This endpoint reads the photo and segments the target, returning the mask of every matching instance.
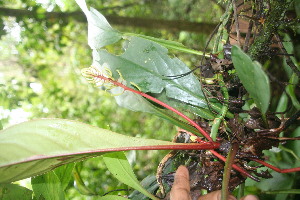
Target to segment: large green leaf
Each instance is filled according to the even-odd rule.
[[[177,42],[153,37],[140,34],[132,33],[121,33],[111,28],[110,24],[109,24],[104,16],[99,12],[93,8],[88,9],[85,0],[76,0],[77,3],[86,15],[88,22],[88,31],[89,37],[88,35],[89,44],[92,49],[98,49],[106,45],[114,43],[121,39],[122,36],[126,37],[127,36],[134,36],[144,38],[155,42],[170,49],[174,49],[183,52],[190,53],[203,56],[203,52],[191,49],[186,47],[181,43]],[[209,56],[207,53],[205,56]]]
[[[142,38],[132,37],[128,47],[121,56],[117,56],[110,54],[106,51],[102,50],[98,51],[100,59],[97,61],[102,65],[106,62],[116,77],[118,75],[116,70],[119,70],[126,81],[136,83],[143,92],[160,93],[164,90],[169,98],[178,100],[201,107],[207,107],[207,104],[204,99],[200,84],[196,77],[192,74],[176,79],[168,78],[168,76],[173,76],[183,74],[189,72],[190,70],[186,65],[177,58],[170,58],[167,54],[168,50],[154,42]]]
[[[108,63],[110,69],[117,68],[128,81],[137,84],[144,92],[159,93],[165,93],[168,98],[167,104],[192,112],[203,118],[210,119],[214,118],[213,114],[207,108],[207,104],[202,93],[201,87],[199,82],[193,74],[189,74],[178,79],[170,79],[166,76],[173,76],[183,74],[191,70],[177,58],[172,59],[167,55],[168,51],[162,46],[182,51],[201,55],[204,53],[189,49],[180,43],[137,34],[125,33],[121,33],[111,28],[105,17],[93,8],[89,11],[85,1],[80,1],[76,1],[87,17],[89,26],[89,37],[88,35],[89,44],[94,51],[94,59],[102,64]],[[134,36],[129,37],[131,41],[129,46],[126,51],[122,56],[124,60],[116,59],[112,60],[107,56],[105,51],[98,52],[99,54],[103,53],[100,60],[97,50],[106,45],[111,44],[121,39],[122,36]],[[144,105],[140,103],[141,99],[129,93],[120,97],[116,97],[117,102],[124,107],[134,110],[148,112]],[[213,104],[210,105],[218,111],[220,110],[220,106]],[[136,108],[132,104],[140,104]],[[116,93],[119,94],[121,89],[119,88]],[[135,99],[137,103],[133,101],[127,101]],[[136,65],[131,66],[133,61]],[[98,64],[94,62],[94,67]],[[178,101],[182,103],[180,105]]]
[[[238,47],[233,45],[232,50],[232,60],[238,76],[240,79],[243,85],[253,99],[256,105],[261,111],[264,115],[269,107],[270,97],[270,86],[268,77],[262,68],[260,64],[256,61],[252,61],[251,58]]]
[[[142,186],[137,179],[125,155],[123,152],[114,152],[103,155],[103,159],[108,169],[118,180],[127,185],[139,191],[145,195],[152,199],[157,199],[156,197],[151,194],[145,189]]]
[[[211,145],[206,146],[194,144],[175,143],[164,141],[131,137],[115,133],[111,131],[87,125],[79,122],[60,119],[41,119],[22,123],[0,131],[0,183],[6,183],[42,174],[62,165],[69,163],[78,161],[100,155],[104,152],[140,149],[171,149],[175,148],[180,149],[193,148],[197,149],[204,148],[211,148]]]
[[[125,80],[127,85],[144,92],[158,95],[158,98],[163,97],[164,102],[177,108],[188,110],[202,117],[211,119],[213,117],[212,113],[207,109],[203,114],[202,110],[208,108],[201,89],[201,85],[195,76],[191,74],[176,79],[167,77],[170,76],[175,76],[189,72],[190,70],[186,65],[177,58],[170,58],[168,55],[168,50],[156,43],[145,39],[132,37],[128,47],[120,57],[109,53],[103,50],[94,51],[93,56],[94,60],[93,65],[101,71],[106,67],[110,69],[114,78],[119,79],[119,72]],[[145,111],[139,99],[130,93],[121,94],[121,89],[112,90],[113,94],[120,94],[115,97],[118,104],[127,108],[138,111]],[[218,110],[219,106],[212,103],[212,107]]]

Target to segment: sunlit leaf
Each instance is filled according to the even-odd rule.
[[[129,200],[127,198],[119,196],[113,195],[108,195],[98,198],[98,200]]]
[[[25,200],[31,200],[32,198],[32,191],[27,188],[21,186],[16,184],[0,184],[0,199],[3,200],[16,200],[20,199]]]
[[[31,182],[33,190],[35,194],[38,198],[41,196],[45,198],[45,200],[64,200],[64,194],[62,186],[60,181],[56,174],[52,171],[50,172],[49,172],[40,176],[35,177],[31,179]]]
[[[256,105],[261,111],[261,112],[265,114],[269,106],[270,98],[270,86],[268,77],[262,68],[260,64],[256,61],[252,61],[251,58],[238,47],[233,45],[232,50],[232,60],[238,76],[240,79],[243,85],[253,99]]]
[[[187,145],[197,149],[200,145],[194,144],[175,143],[164,141],[131,137],[115,133],[111,131],[87,125],[79,122],[60,119],[41,119],[22,123],[0,131],[0,183],[5,183],[14,181],[41,174],[49,171],[64,164],[80,161],[89,158],[100,155],[104,152],[140,149],[153,149],[161,148],[162,144],[164,149],[174,148],[176,147],[185,149]],[[208,148],[201,145],[201,147]]]
[[[127,185],[139,191],[145,195],[152,199],[157,199],[156,197],[151,194],[145,189],[142,186],[137,179],[125,155],[123,152],[114,152],[112,153],[108,153],[104,155],[103,154],[103,159],[108,169],[118,180]]]

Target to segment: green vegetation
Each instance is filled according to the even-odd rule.
[[[281,137],[299,137],[300,130],[297,126],[299,111],[299,41],[294,38],[299,34],[299,1],[287,1],[274,13],[255,4],[251,6],[262,13],[259,19],[249,19],[261,31],[268,35],[257,35],[257,41],[250,45],[249,32],[237,31],[233,37],[229,24],[235,26],[236,12],[236,5],[228,1],[178,1],[138,1],[134,0],[116,1],[87,1],[88,8],[78,0],[80,7],[73,1],[54,1],[13,0],[0,3],[1,24],[4,28],[1,33],[0,78],[0,108],[1,124],[5,130],[0,132],[0,199],[127,199],[155,199],[163,189],[156,181],[155,174],[160,161],[168,152],[154,149],[218,149],[216,154],[227,159],[226,164],[248,175],[243,192],[260,195],[261,199],[297,199],[299,180],[299,172],[287,174],[271,173],[274,179],[263,179],[259,184],[249,178],[268,176],[260,167],[257,175],[251,156],[283,168],[300,167],[298,141],[292,141],[283,146],[276,140],[281,132],[292,134]],[[209,151],[196,151],[197,158],[190,157],[185,150],[167,161],[171,165],[161,169],[163,175],[174,171],[179,164],[190,166]],[[177,133],[176,126],[189,131],[193,136],[187,139],[191,144],[182,144],[170,142]],[[225,43],[236,37],[239,45],[245,35],[243,49],[233,45],[231,59],[227,58]],[[254,133],[268,134],[275,130],[265,147],[252,147],[258,140]],[[205,62],[213,68],[212,76],[206,76],[196,71],[189,73],[196,66],[203,65],[204,56]],[[271,47],[271,36],[278,37],[278,49],[287,51],[280,58]],[[231,153],[219,151],[220,143],[229,141],[237,148]],[[225,170],[222,184],[234,188],[238,187],[230,181],[230,171]],[[183,118],[197,120],[213,128],[204,129],[194,122],[187,123]],[[208,46],[206,42],[221,18],[222,22]],[[201,140],[202,134],[210,143],[204,147],[194,142]],[[298,16],[290,19],[280,14],[287,10]],[[232,102],[242,97],[243,107],[232,106]],[[10,127],[22,120],[21,113],[26,120],[39,119]],[[140,146],[145,150],[107,153],[103,152],[138,149]],[[250,119],[259,125],[250,128]],[[32,176],[29,182],[18,180]],[[223,167],[224,162],[216,161],[216,165]],[[208,174],[202,166],[200,161],[197,166]],[[264,23],[263,16],[272,18]],[[274,19],[282,23],[274,26]],[[281,153],[269,151],[273,147]],[[210,132],[213,139],[203,134]],[[289,24],[283,25],[284,20],[290,20]],[[234,161],[235,153],[240,161]],[[231,88],[246,88],[241,91]],[[269,6],[278,4],[275,0]],[[42,119],[38,118],[61,118],[57,119]],[[238,188],[232,192],[238,194]],[[110,195],[101,196],[111,191]],[[26,184],[26,188],[18,185]],[[227,194],[227,189],[221,188]]]

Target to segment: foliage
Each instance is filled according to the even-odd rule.
[[[26,77],[23,81],[14,81],[18,85],[29,85],[33,83],[41,83],[43,87],[42,94],[28,87],[26,90],[6,84],[3,88],[10,88],[4,91],[1,99],[8,109],[22,107],[32,111],[35,117],[56,117],[76,119],[101,127],[109,128],[113,131],[125,133],[131,132],[135,135],[141,136],[140,130],[145,129],[143,137],[171,139],[169,134],[162,135],[162,131],[156,131],[162,122],[158,122],[144,114],[134,114],[116,107],[116,105],[103,97],[108,95],[88,86],[80,76],[79,66],[87,66],[89,62],[85,57],[89,53],[81,33],[82,25],[72,22],[59,24],[43,20],[45,11],[41,6],[32,2],[26,7],[38,10],[39,15],[32,19],[42,22],[47,31],[30,21],[17,19],[27,28],[22,34],[25,40],[24,45],[19,45],[20,61],[24,70]],[[176,76],[190,71],[180,59],[169,56],[165,47],[179,50],[186,49],[182,44],[131,33],[118,31],[110,26],[104,17],[94,9],[89,10],[84,8],[85,13],[92,13],[92,19],[88,17],[90,33],[93,29],[91,23],[94,19],[94,26],[98,26],[99,21],[105,28],[89,35],[89,44],[93,50],[94,66],[103,74],[114,80],[119,81],[134,90],[141,92],[147,92],[158,99],[178,109],[190,112],[189,116],[199,116],[208,119],[222,119],[226,116],[228,120],[234,116],[225,108],[227,103],[219,100],[212,100],[208,102],[203,90],[213,96],[197,79],[193,74],[176,79]],[[64,199],[63,190],[68,191],[68,197],[74,199],[77,195],[72,192],[71,182],[75,179],[78,191],[85,195],[98,195],[113,188],[125,188],[120,184],[115,182],[109,187],[103,182],[107,179],[103,175],[106,169],[103,165],[99,166],[102,160],[97,158],[87,162],[83,168],[80,164],[63,166],[51,172],[32,179],[32,189],[37,198],[41,194],[45,199],[53,198]],[[263,113],[267,113],[269,103],[277,105],[276,98],[270,98],[269,80],[264,72],[266,66],[262,69],[258,62],[254,62],[243,52],[234,47],[232,55],[236,74],[233,69],[232,77],[240,79],[252,99],[247,100],[245,107],[256,105]],[[104,86],[116,95],[117,103],[135,110],[149,111],[170,121],[174,124],[188,129],[192,132],[198,132],[193,127],[178,120],[171,113],[138,95],[131,93],[123,88],[114,86],[107,81]],[[274,164],[281,165],[277,158],[290,161],[284,168],[299,166],[297,156],[297,146],[294,142],[290,149],[276,154],[272,153],[268,154]],[[291,85],[287,86],[288,95],[292,99],[293,105],[296,109],[298,104],[296,90],[297,78],[294,73],[290,78]],[[88,127],[74,123],[75,131],[71,130],[65,135],[64,133],[50,141],[48,147],[52,146],[51,141],[60,142],[61,138],[79,130],[80,135],[86,132],[92,135]],[[156,4],[150,4],[142,10],[137,6],[130,6],[120,12],[121,16],[126,11],[129,15],[134,13],[147,15],[147,9]],[[32,191],[15,185],[7,184],[2,186],[0,191],[19,190],[24,193]],[[116,175],[126,184],[147,194],[142,188],[133,185],[138,184],[135,177],[129,184],[126,177]],[[90,173],[94,167],[86,168],[89,164],[97,166],[97,180],[85,177],[84,173]],[[122,52],[118,42],[122,37],[129,40],[123,54],[116,56],[114,52]],[[253,81],[253,75],[242,73],[242,70],[248,70],[254,68],[254,74],[260,75],[253,87],[247,88]],[[138,169],[138,180],[148,174],[149,170],[136,165]],[[116,154],[115,157],[121,156],[122,165],[129,169],[129,165],[124,155]],[[289,105],[283,92],[280,111]],[[24,130],[32,121],[16,127],[16,133],[22,135],[19,129]],[[221,124],[222,130],[229,127],[222,124],[210,122],[217,132]],[[97,143],[97,140],[86,137],[87,141],[93,141],[93,150],[104,143]],[[49,136],[43,127],[32,132],[37,134]],[[281,183],[287,183],[291,178],[285,175],[275,176],[275,183],[278,177],[286,180]],[[123,136],[116,136],[116,146],[123,143]],[[120,159],[115,158],[109,161],[111,166],[120,163]],[[222,79],[217,76],[212,78],[215,83],[222,85]],[[124,198],[108,195],[99,199],[122,199]],[[246,186],[247,191],[252,184],[263,189],[265,181],[260,185],[251,183]],[[30,31],[39,32],[34,39],[29,37]],[[193,63],[192,57],[180,56],[189,63]],[[146,158],[139,161],[149,164],[147,158],[152,152],[144,154]],[[40,152],[33,152],[33,156],[51,152],[51,147],[50,151]],[[111,169],[115,175],[119,173],[121,168]],[[285,185],[287,190],[293,186],[293,181]],[[176,9],[180,8],[180,2],[173,1]],[[68,10],[74,9],[74,4],[70,3]],[[240,118],[245,121],[250,117],[245,115]],[[148,128],[143,128],[142,122],[148,123]],[[242,59],[247,61],[247,65],[241,65]],[[69,63],[73,64],[71,68],[63,67]],[[6,129],[1,133],[9,132],[14,128]],[[257,87],[261,87],[267,92],[261,92]],[[155,168],[155,164],[150,163],[149,168]],[[116,48],[109,44],[117,42]],[[92,153],[84,156],[90,157],[96,155]],[[55,166],[62,164],[67,157],[63,157],[62,162]],[[113,9],[106,13],[116,13]],[[98,50],[106,45],[106,50]],[[65,59],[61,59],[61,54],[65,54]],[[285,194],[276,198],[286,198]],[[18,136],[16,140],[21,140],[22,136]],[[61,9],[54,5],[54,10]],[[225,98],[226,88],[222,93]],[[167,124],[162,125],[171,129]],[[93,181],[96,188],[91,186]],[[186,4],[186,11],[188,6],[193,4]],[[94,80],[101,84],[101,80]],[[104,118],[111,123],[104,122]],[[75,159],[86,158],[80,156]],[[131,169],[129,175],[133,177]],[[295,173],[291,177],[298,177]],[[113,135],[103,138],[112,138]],[[39,140],[34,143],[38,146]],[[105,2],[99,6],[105,6]],[[48,65],[54,66],[49,69]],[[62,119],[61,123],[67,122]],[[108,37],[98,37],[99,35]],[[34,68],[31,63],[35,63]],[[82,178],[89,183],[84,182]]]
[[[252,62],[250,57],[246,54],[238,47],[234,46],[233,48],[232,46],[232,59],[238,76],[248,92],[249,92],[250,97],[252,97],[256,105],[261,111],[261,112],[265,114],[268,109],[270,98],[270,92],[269,79],[258,62],[253,61]]]

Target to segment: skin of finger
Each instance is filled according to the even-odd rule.
[[[221,200],[221,190],[217,190],[219,191],[215,191],[203,196],[199,197],[198,200]],[[228,199],[229,200],[236,200],[236,198],[231,195],[230,195]]]
[[[259,200],[259,198],[257,196],[253,195],[248,195],[244,197],[239,200]]]
[[[189,175],[189,173],[186,167],[182,166],[180,166],[177,170],[175,174],[174,183],[171,190],[170,195],[170,200],[189,200],[191,199],[190,194]]]

